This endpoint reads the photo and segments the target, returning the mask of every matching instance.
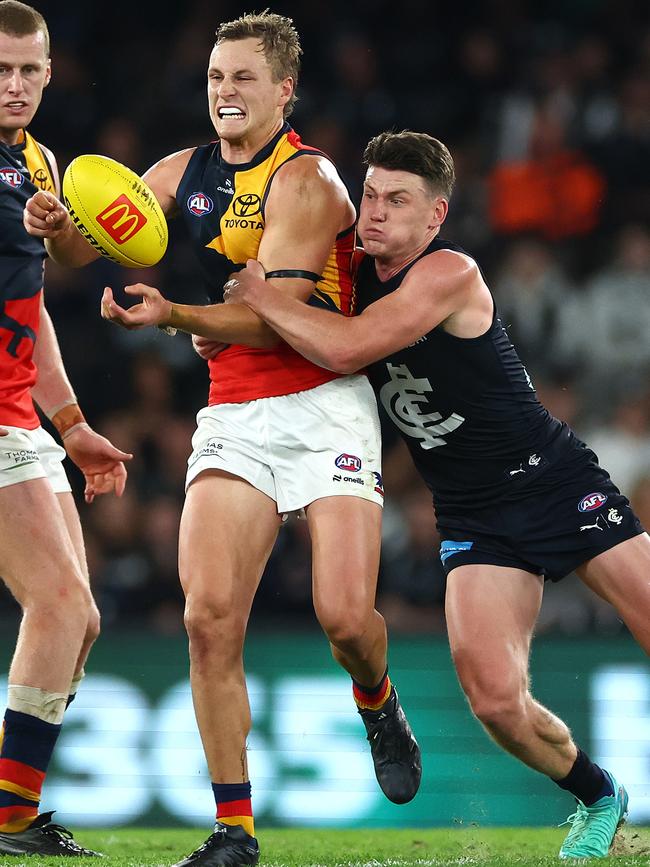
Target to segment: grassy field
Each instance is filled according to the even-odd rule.
[[[261,864],[265,867],[399,867],[444,867],[454,865],[473,867],[548,867],[561,864],[556,856],[566,829],[468,828],[455,830],[444,829],[380,830],[297,830],[261,829],[258,834],[262,850]],[[168,867],[195,848],[208,835],[205,830],[156,829],[85,830],[75,834],[79,842],[103,852],[102,867]],[[647,867],[650,863],[650,829],[628,826],[620,831],[609,861],[612,867]],[[61,858],[15,858],[0,858],[0,864],[16,867],[36,867],[40,865],[61,865]],[[604,864],[597,860],[580,862],[580,864]],[[90,859],[83,859],[83,864],[99,863]]]

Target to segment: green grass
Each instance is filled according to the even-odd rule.
[[[417,867],[511,867],[560,867],[557,852],[566,829],[484,828],[469,827],[460,829],[366,830],[298,830],[260,829],[258,835],[262,849],[261,867]],[[197,847],[210,832],[205,830],[155,829],[83,830],[75,834],[79,842],[103,852],[101,867],[168,867]],[[613,867],[647,867],[650,863],[650,829],[628,826],[619,831],[610,862]],[[14,867],[61,866],[61,858],[11,858],[0,858],[0,864]],[[579,865],[604,864],[597,860],[588,860]],[[99,863],[84,858],[83,864]]]

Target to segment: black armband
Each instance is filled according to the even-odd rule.
[[[267,272],[265,275],[266,278],[293,278],[306,279],[317,283],[322,280],[322,276],[310,271],[299,269],[283,269]]]

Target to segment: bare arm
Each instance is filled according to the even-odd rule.
[[[339,232],[353,223],[354,211],[343,185],[329,162],[319,157],[302,157],[283,166],[273,182],[266,206],[265,227],[258,253],[259,261],[263,262],[265,270],[296,269],[321,273]],[[129,328],[151,325],[169,326],[216,341],[262,347],[277,345],[278,337],[248,306],[240,304],[219,304],[206,306],[173,304],[162,297],[158,290],[140,284],[125,289],[126,293],[143,296],[143,302],[125,311],[116,305],[109,289],[102,300],[102,316]],[[283,296],[306,300],[313,291],[314,284],[310,279],[273,279],[268,282]]]
[[[123,493],[127,476],[124,462],[130,460],[133,456],[117,449],[109,441],[92,430],[85,420],[65,370],[53,324],[42,301],[39,335],[35,345],[34,358],[38,371],[37,381],[32,390],[33,399],[51,420],[58,431],[68,454],[84,475],[86,481],[85,496],[87,502],[92,502],[95,496],[113,491],[119,496]]]
[[[43,191],[39,191],[26,202],[24,214],[24,226],[28,233],[44,239],[48,255],[58,263],[70,267],[80,267],[93,261],[99,257],[97,250],[88,243],[81,231],[76,226],[66,208],[57,196],[60,193],[56,165],[53,155],[48,150],[48,155],[51,159],[56,178],[57,195]],[[175,192],[179,181],[192,153],[191,149],[171,155],[158,162],[145,173],[144,178],[156,196],[166,216],[172,216],[176,209]]]
[[[466,257],[449,251],[439,251],[423,258],[410,271],[398,289],[372,304],[358,316],[348,318],[312,307],[280,293],[265,281],[258,263],[251,260],[244,271],[237,275],[228,295],[248,304],[273,327],[282,338],[304,356],[323,367],[342,373],[352,373],[409,345],[441,323],[454,323],[449,331],[468,331],[457,336],[475,336],[487,329],[491,320],[491,299],[474,263]]]

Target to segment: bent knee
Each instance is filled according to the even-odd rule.
[[[331,644],[339,648],[351,648],[363,643],[369,627],[369,617],[353,612],[346,611],[337,613],[317,612],[318,619]]]
[[[186,600],[184,622],[191,646],[195,652],[214,648],[235,647],[243,645],[247,622],[247,613],[238,611],[232,599],[189,594]]]

